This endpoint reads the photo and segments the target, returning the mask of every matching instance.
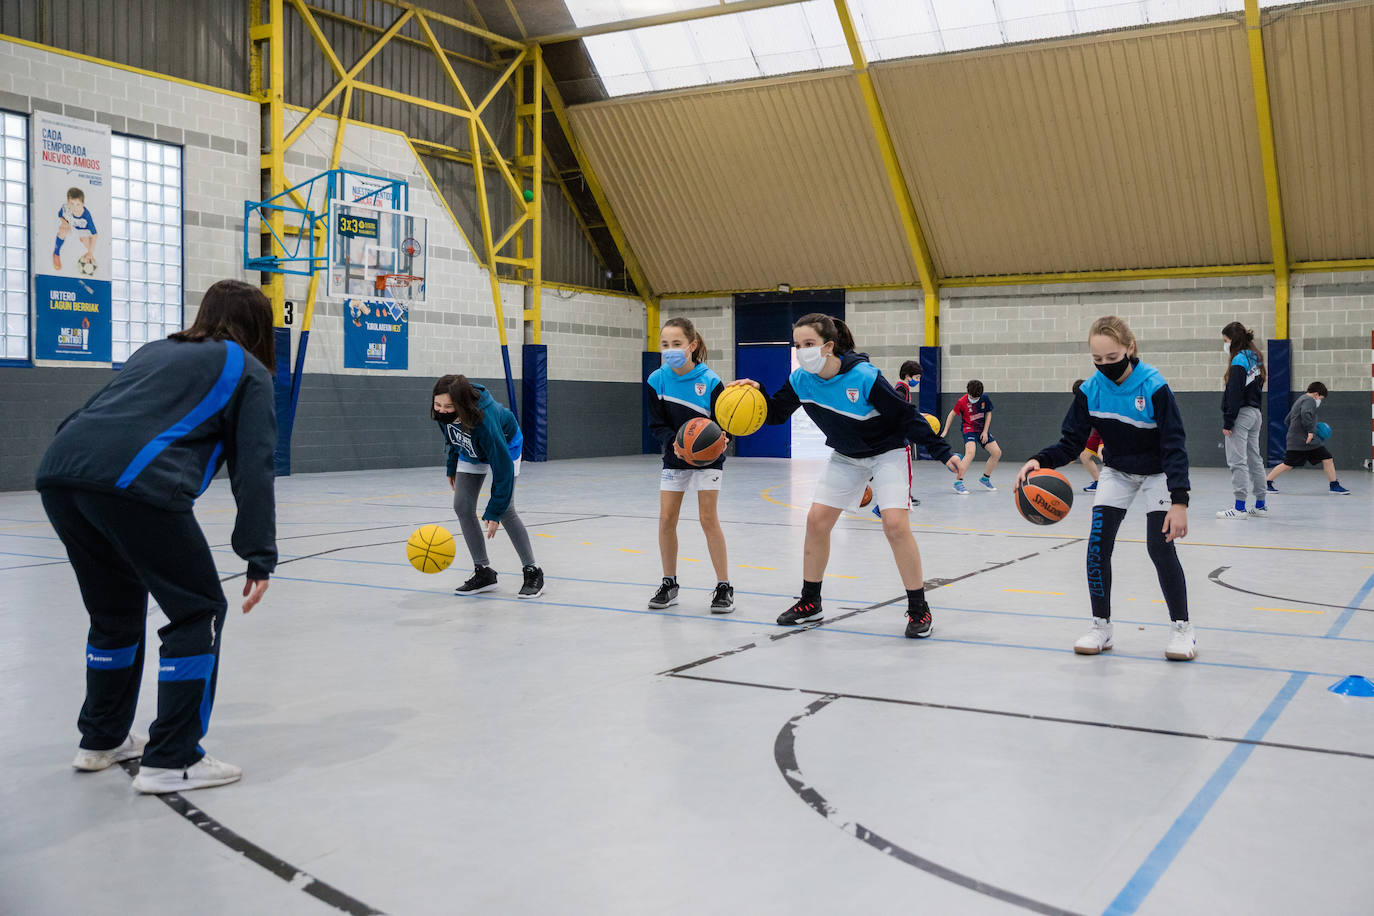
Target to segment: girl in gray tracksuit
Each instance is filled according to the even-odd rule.
[[[1260,448],[1260,439],[1263,423],[1260,407],[1266,375],[1264,362],[1256,344],[1253,332],[1238,321],[1233,321],[1222,329],[1223,349],[1230,359],[1227,370],[1222,405],[1226,457],[1232,476],[1235,503],[1233,507],[1217,512],[1217,518],[1245,518],[1251,515],[1260,516],[1267,514],[1264,464]],[[1247,498],[1253,492],[1254,507],[1247,512]]]

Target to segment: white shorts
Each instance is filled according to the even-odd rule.
[[[716,468],[688,469],[679,469],[665,468],[661,470],[660,490],[664,492],[686,492],[694,488],[699,491],[719,491],[722,485],[723,469]]]
[[[1171,505],[1171,497],[1165,474],[1143,475],[1129,474],[1104,465],[1101,471],[1093,505],[1117,508],[1127,510],[1138,492],[1142,495],[1146,512],[1167,511]]]
[[[462,461],[460,460],[457,465],[457,473],[480,474],[484,475],[491,472],[490,465],[485,463],[475,463]],[[518,477],[520,472],[522,459],[517,458],[513,460],[514,472],[514,476]]]
[[[834,508],[845,509],[857,506],[871,478],[875,504],[881,509],[910,509],[911,466],[906,448],[898,448],[870,458],[852,458],[836,452],[832,454],[816,488],[812,502]]]

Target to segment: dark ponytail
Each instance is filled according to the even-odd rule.
[[[1248,350],[1255,352],[1259,362],[1260,370],[1260,380],[1262,384],[1267,380],[1267,374],[1263,356],[1256,343],[1253,331],[1247,328],[1240,321],[1234,321],[1222,328],[1222,335],[1230,341],[1230,355],[1233,357]],[[1228,365],[1225,373],[1229,375],[1230,366]]]
[[[834,343],[834,351],[836,355],[854,351],[855,342],[850,330],[844,321],[822,313],[813,313],[802,317],[794,325],[794,329],[806,326],[813,328],[823,341]]]
[[[694,364],[706,363],[708,356],[707,346],[702,336],[696,329],[691,320],[683,317],[674,317],[664,322],[664,327],[675,327],[683,331],[689,342],[695,342],[696,346],[692,353],[692,357]]]
[[[474,385],[462,374],[444,376],[437,380],[433,389],[433,396],[447,394],[455,406],[457,419],[464,426],[473,430],[484,420],[484,413],[478,406],[480,395]],[[431,418],[437,421],[447,419],[435,411],[431,402]]]

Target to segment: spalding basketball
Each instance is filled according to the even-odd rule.
[[[859,508],[865,508],[870,505],[873,499],[873,494],[871,486],[866,486],[862,497],[859,504]]]
[[[760,429],[767,417],[767,400],[759,390],[747,385],[726,388],[716,401],[715,416],[720,426],[731,436],[748,436]]]
[[[1025,486],[1017,486],[1014,491],[1016,506],[1022,517],[1033,524],[1042,525],[1054,524],[1066,517],[1072,506],[1074,490],[1071,484],[1058,470],[1040,469],[1030,473]]]
[[[708,418],[699,417],[689,421],[680,428],[676,440],[681,456],[687,463],[700,467],[709,466],[722,456],[725,450],[727,441],[720,427]]]
[[[413,532],[407,541],[407,556],[412,565],[421,572],[431,574],[441,572],[451,564],[455,555],[455,542],[449,531],[439,525],[425,525]]]
[[[934,432],[938,435],[941,428],[941,421],[933,415],[926,413],[921,414]]]

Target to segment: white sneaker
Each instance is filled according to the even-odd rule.
[[[1267,517],[1269,513],[1267,506],[1263,507],[1258,507],[1252,506],[1247,510],[1249,515],[1253,517]]]
[[[241,768],[205,755],[201,760],[186,768],[170,768],[142,767],[132,783],[137,791],[147,794],[162,794],[223,785],[239,780],[243,774]]]
[[[1094,655],[1112,648],[1113,627],[1110,621],[1094,617],[1091,630],[1086,634],[1078,639],[1074,645],[1075,654]]]
[[[1165,658],[1172,660],[1193,660],[1196,655],[1196,641],[1191,623],[1187,621],[1177,621],[1172,624],[1171,636],[1165,650]]]
[[[106,750],[97,750],[79,749],[72,765],[75,769],[90,772],[100,771],[120,762],[141,757],[148,738],[131,732],[120,746]]]
[[[1248,517],[1248,512],[1245,510],[1238,510],[1233,507],[1216,513],[1216,517],[1220,519],[1243,519]]]

